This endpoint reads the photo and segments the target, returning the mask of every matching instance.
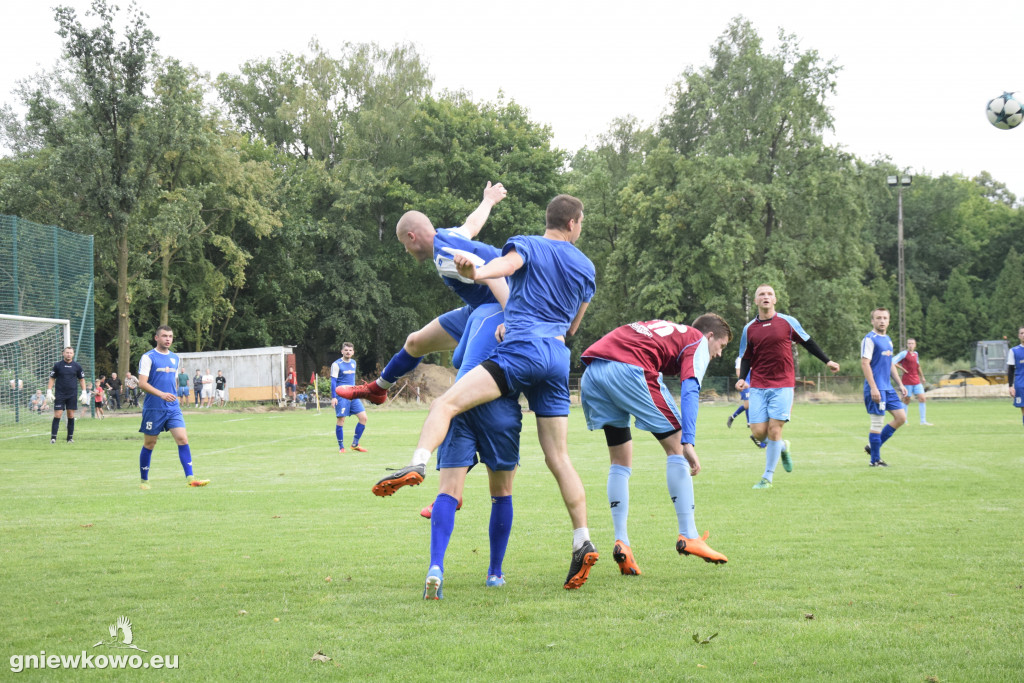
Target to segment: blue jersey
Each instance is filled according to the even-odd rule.
[[[590,301],[595,291],[595,269],[592,263],[581,251],[568,241],[550,239],[539,236],[514,236],[505,244],[502,254],[515,250],[525,264],[509,277],[510,294],[505,310],[506,340],[556,337],[565,335],[583,303]]]
[[[353,359],[346,361],[341,357],[331,365],[331,397],[335,396],[335,389],[339,386],[351,386],[355,384],[356,372],[356,361]]]
[[[1024,344],[1010,348],[1006,362],[1008,366],[1014,366],[1014,384],[1015,392],[1019,398],[1024,392]]]
[[[893,345],[889,335],[881,335],[871,331],[863,339],[861,345],[861,357],[870,359],[870,365],[876,386],[879,391],[893,390],[891,382],[891,373],[893,358]],[[866,379],[864,383],[865,391],[869,391],[870,387]]]
[[[469,252],[481,258],[486,263],[499,256],[499,250],[493,246],[473,240],[464,234],[460,228],[437,229],[434,241],[434,264],[444,283],[468,305],[474,308],[484,304],[497,302],[487,285],[462,278],[458,273],[451,254],[443,250],[447,247]]]
[[[55,398],[72,398],[77,396],[80,382],[85,376],[84,371],[81,365],[75,361],[68,363],[62,360],[55,364],[49,373],[49,377],[54,379],[54,394]]]
[[[146,376],[149,384],[156,390],[173,395],[177,395],[177,376],[180,365],[178,356],[174,352],[160,353],[154,348],[143,355],[139,362],[138,373],[139,377]],[[147,392],[144,400],[143,411],[162,410],[180,410],[177,401],[169,402]]]

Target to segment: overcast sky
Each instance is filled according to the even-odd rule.
[[[1006,90],[1024,90],[1020,39],[1024,18],[1024,2],[985,4],[931,0],[831,2],[796,0],[734,0],[730,2],[639,0],[629,3],[520,0],[503,4],[457,0],[285,0],[140,0],[161,52],[213,74],[236,71],[241,63],[286,52],[303,53],[313,36],[334,53],[343,42],[414,43],[434,77],[435,89],[468,89],[476,100],[495,100],[499,90],[529,109],[532,120],[551,125],[556,145],[571,151],[596,140],[617,116],[632,115],[649,124],[657,120],[669,101],[667,91],[686,68],[709,64],[709,48],[735,15],[747,17],[771,46],[780,28],[799,37],[802,49],[812,49],[841,65],[836,96],[828,103],[836,118],[833,142],[868,161],[883,155],[912,172],[957,173],[972,177],[984,169],[1024,198],[1024,127],[1004,132],[989,125],[984,114],[986,102]],[[61,52],[50,0],[0,0],[0,100],[10,103],[16,81],[53,66]],[[90,2],[66,0],[82,14]]]

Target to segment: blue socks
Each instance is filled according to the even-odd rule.
[[[192,458],[189,445],[178,445],[178,456],[184,470],[186,477],[193,476],[192,462]]]
[[[403,348],[392,357],[381,373],[381,378],[393,384],[401,377],[410,372],[420,363],[422,357],[414,357],[407,353]]]
[[[453,497],[443,493],[438,495],[435,500],[431,515],[430,562],[430,566],[438,566],[443,572],[444,566],[444,558],[454,527],[455,512],[459,502]]]
[[[139,463],[140,461],[140,471],[141,479],[144,481],[148,480],[148,476],[151,462],[152,450],[144,447],[140,451]]]
[[[502,566],[509,539],[512,526],[513,514],[512,496],[491,497],[492,504],[489,528],[490,552],[490,562],[488,570],[488,576],[503,576]]]
[[[740,414],[745,411],[745,409],[742,404],[741,404],[732,415],[732,419],[736,417]]]
[[[877,433],[869,433],[869,445],[871,453],[870,458],[872,463],[880,461],[880,448],[882,444],[882,435]]]
[[[355,427],[354,436],[352,442],[353,447],[357,446],[365,427],[364,423],[357,423],[357,426]]]
[[[880,445],[884,444],[896,431],[890,424],[886,424],[883,428],[880,435],[881,440]]]
[[[926,422],[926,403],[922,402],[918,402],[920,421],[922,424]]]
[[[615,539],[629,545],[627,526],[629,506],[629,478],[631,474],[631,468],[619,465],[613,464],[610,466],[607,483],[607,494],[612,516],[615,535]]]
[[[336,436],[339,448],[344,448],[344,428],[340,425],[336,425]]]
[[[695,523],[694,512],[694,495],[689,462],[681,455],[671,455],[667,457],[666,476],[669,494],[675,508],[677,516],[679,533],[688,538],[697,538],[698,534]]]
[[[766,465],[765,470],[762,476],[770,482],[773,478],[774,471],[781,457],[782,450],[784,445],[783,441],[775,441],[765,440],[766,460]]]

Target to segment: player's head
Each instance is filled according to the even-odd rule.
[[[174,336],[172,328],[167,325],[161,325],[156,330],[154,337],[158,350],[165,351],[170,347],[173,342]]]
[[[723,347],[732,339],[732,330],[728,323],[720,316],[714,313],[705,313],[694,320],[692,327],[703,333],[708,338],[709,352],[712,358],[720,357]]]
[[[777,301],[777,297],[774,288],[769,284],[761,284],[756,288],[754,298],[755,304],[760,311],[765,312],[773,312]]]
[[[66,362],[70,362],[73,360],[75,353],[73,347],[68,346],[63,349],[62,354],[63,360]]]
[[[396,227],[396,235],[408,253],[414,257],[419,263],[433,257],[433,240],[437,232],[426,215],[418,211],[407,211],[399,220]]]
[[[546,230],[559,231],[569,233],[570,237],[569,241],[574,243],[578,239],[583,218],[583,204],[579,199],[567,194],[560,194],[550,201],[546,210]]]
[[[890,322],[890,313],[888,309],[883,307],[879,307],[871,311],[871,322],[873,330],[879,334],[885,334]]]
[[[1024,326],[1020,326],[1018,330],[1018,337],[1022,344],[1024,344]]]
[[[907,347],[908,351],[915,351],[916,347],[916,339],[912,338],[908,338],[907,341]]]
[[[354,354],[354,345],[350,342],[343,342],[341,349],[342,356],[345,360],[349,360]]]
[[[222,376],[223,375],[223,371],[222,370],[218,370],[217,372],[218,376]]]

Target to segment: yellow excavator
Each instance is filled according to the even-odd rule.
[[[1008,340],[997,340],[977,341],[975,348],[975,361],[971,370],[957,370],[942,378],[938,383],[938,387],[971,385],[982,386],[1002,384],[1007,383],[1007,357],[1009,350]]]

